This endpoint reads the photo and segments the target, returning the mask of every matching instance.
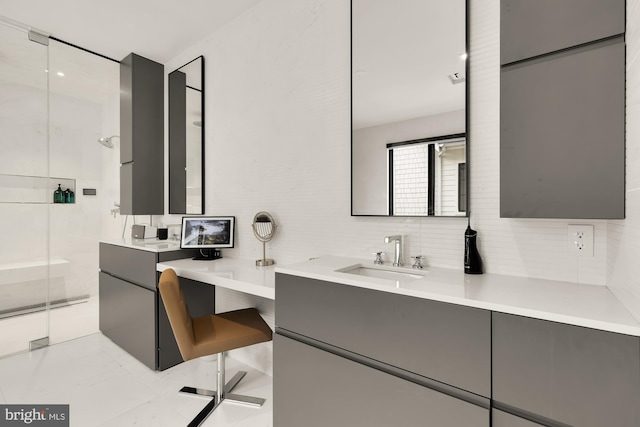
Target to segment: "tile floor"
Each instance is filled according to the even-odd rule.
[[[74,427],[123,427],[130,426],[169,427],[184,426],[208,403],[205,399],[179,394],[178,390],[184,385],[206,388],[214,388],[215,357],[206,357],[186,362],[162,372],[156,372],[149,369],[98,332],[90,335],[57,344],[38,350],[8,356],[0,359],[0,403],[70,404],[70,425]],[[244,427],[272,427],[272,378],[233,359],[233,352],[229,352],[226,363],[228,379],[238,370],[246,370],[248,374],[235,389],[236,393],[267,398],[265,405],[257,409],[226,402],[207,419],[203,426]]]
[[[49,313],[49,324],[47,329],[47,313],[43,311],[24,315],[0,319],[0,357],[28,350],[30,341],[47,336],[47,331],[50,339],[50,343],[54,344],[95,333],[99,331],[99,318],[98,297],[77,301],[67,306],[51,309]]]

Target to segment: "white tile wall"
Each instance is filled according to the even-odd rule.
[[[640,6],[638,2],[628,1],[627,6],[627,76],[626,163],[626,220],[610,221],[607,239],[608,254],[607,267],[607,284],[620,298],[635,316],[640,320],[640,250],[640,167],[640,126],[637,119],[640,113]]]
[[[350,216],[350,94],[349,41],[350,21],[348,0],[265,0],[221,29],[190,48],[167,64],[168,73],[202,53],[206,60],[206,148],[207,214],[233,214],[237,216],[239,237],[237,248],[227,253],[233,257],[259,258],[261,247],[250,231],[251,218],[259,210],[270,210],[279,224],[278,236],[267,246],[271,257],[283,264],[327,253],[368,257],[375,250],[392,251],[392,247],[383,243],[384,235],[402,233],[406,235],[407,254],[426,254],[429,265],[462,269],[464,218],[370,218]],[[592,284],[605,284],[607,259],[607,221],[525,220],[500,219],[499,214],[499,0],[472,1],[471,10],[471,126],[470,133],[472,226],[479,231],[479,246],[488,272],[573,281]],[[595,225],[595,257],[578,260],[566,253],[567,225],[578,221]],[[177,216],[165,218],[165,222],[177,222]]]

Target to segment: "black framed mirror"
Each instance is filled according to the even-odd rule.
[[[204,140],[205,135],[204,116],[204,57],[200,56],[169,74],[168,82],[169,90],[169,214],[204,214]]]
[[[351,0],[351,80],[352,96],[351,105],[352,127],[351,152],[351,215],[356,216],[466,216],[468,209],[468,71],[467,0],[402,0],[391,2],[384,0]]]

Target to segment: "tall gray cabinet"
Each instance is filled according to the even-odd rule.
[[[500,212],[502,217],[533,218],[574,218],[607,219],[624,218],[625,160],[625,0],[501,0],[500,180]]]
[[[121,130],[120,171],[120,213],[129,215],[164,214],[164,65],[132,53],[121,61],[120,68],[120,126]]]

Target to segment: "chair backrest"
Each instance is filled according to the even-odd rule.
[[[178,277],[173,269],[168,269],[163,271],[160,277],[158,286],[165,309],[181,354],[185,361],[193,358],[195,341],[192,319],[185,301],[184,294],[180,285]]]

